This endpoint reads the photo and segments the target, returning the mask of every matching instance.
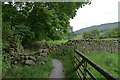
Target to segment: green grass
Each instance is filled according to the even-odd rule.
[[[48,43],[54,45],[58,45],[62,43],[65,43],[69,40],[58,40],[52,41],[53,40],[49,41],[48,42]]]
[[[2,77],[2,55],[0,53],[0,80]]]
[[[4,75],[5,72],[11,67],[10,64],[11,58],[10,60],[10,55],[7,53],[3,53],[1,57],[2,64],[1,68],[2,66],[2,74]]]
[[[62,61],[64,68],[65,74],[65,78],[77,78],[76,72],[74,70],[74,60],[73,62],[74,59],[72,55],[73,55],[73,53],[72,48],[66,48],[60,51],[58,51],[54,53],[50,54],[51,58],[56,59],[60,59],[58,60]]]
[[[6,74],[2,76],[4,77],[2,78],[49,78],[50,74],[52,70],[52,63],[50,59],[50,58],[45,62],[47,63],[43,65],[37,64],[34,66],[29,66],[25,65],[27,66],[18,65],[14,66],[7,70]]]
[[[72,39],[76,40],[83,39],[82,36],[83,35],[78,35]]]
[[[95,62],[95,63],[99,65],[103,68],[108,71],[114,76],[118,77],[118,53],[98,53],[94,54],[96,53],[92,54],[88,53],[89,54],[85,54],[85,55]],[[98,77],[96,78],[103,78],[100,73],[99,75],[98,72],[94,70],[90,67],[89,68],[94,75]]]
[[[77,36],[72,39],[75,40],[83,39],[82,35],[77,35]],[[118,38],[105,38],[103,39],[96,39],[99,40],[118,40]]]

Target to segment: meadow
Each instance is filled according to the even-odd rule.
[[[95,62],[95,63],[99,65],[107,71],[108,71],[114,76],[118,77],[118,53],[93,53],[95,54],[91,53],[89,53],[85,54],[85,55]],[[89,66],[90,71],[96,76],[98,77],[96,78],[103,78],[103,76],[96,71],[90,67]]]
[[[58,45],[62,43],[65,43],[69,40],[63,40],[65,39],[61,40],[57,40],[51,41],[53,40],[48,41],[48,43],[54,45]]]
[[[104,38],[102,39],[96,38],[94,39],[101,40],[118,40],[118,38]],[[78,35],[74,37],[73,40],[78,40],[83,39],[82,35]]]

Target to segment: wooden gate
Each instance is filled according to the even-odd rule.
[[[92,80],[90,79],[94,80],[98,80],[97,79],[89,69],[88,65],[94,69],[99,73],[105,78],[109,80],[116,80],[118,79],[104,69],[102,68],[87,57],[83,54],[79,52],[79,51],[75,49],[75,51],[74,58],[75,58],[74,62],[75,66],[75,70],[79,78],[82,80],[84,79],[85,80],[90,80],[88,79]]]

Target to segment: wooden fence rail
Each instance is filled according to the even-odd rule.
[[[87,57],[83,54],[79,52],[79,51],[75,49],[75,54],[74,55],[75,61],[74,59],[75,66],[75,70],[77,73],[77,74],[81,80],[84,79],[84,80],[88,80],[89,78],[93,80],[97,80],[97,79],[92,73],[89,69],[88,65],[89,65],[97,71],[103,76],[107,79],[110,80],[117,80],[117,78],[115,77],[107,71],[106,70],[102,68]]]

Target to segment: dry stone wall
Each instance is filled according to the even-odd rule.
[[[42,65],[43,63],[44,65],[47,58],[47,53],[48,55],[47,49],[40,49],[39,51],[31,53],[25,54],[21,54],[19,53],[15,54],[11,54],[11,63],[12,67],[14,65],[20,64],[25,65],[35,65],[37,61],[38,62],[40,62],[38,63]]]
[[[71,48],[76,49],[83,53],[119,53],[118,47],[119,48],[120,41],[116,40],[69,40],[68,42],[63,44],[57,45],[55,45],[45,44],[43,48],[40,49],[36,52],[29,54],[31,53],[27,54],[18,54],[14,55],[16,54],[11,55],[12,57],[12,63],[10,63],[15,65],[16,64],[31,65],[35,65],[36,61],[39,61],[41,65],[42,64],[46,64],[44,63],[47,57],[47,54],[56,52],[64,49],[68,47],[73,47]]]
[[[80,52],[85,53],[119,53],[118,49],[119,45],[120,42],[117,40],[70,40],[66,43],[68,44],[74,48],[79,50]]]
[[[118,46],[119,48],[120,41],[116,40],[69,40],[68,42],[60,45],[53,45],[55,46],[52,45],[48,47],[47,48],[49,52],[57,51],[65,48],[70,46],[71,47],[75,48],[73,49],[78,49],[80,52],[85,53],[119,53]]]

